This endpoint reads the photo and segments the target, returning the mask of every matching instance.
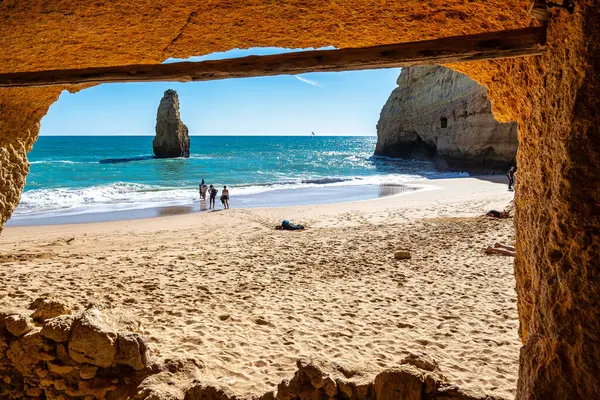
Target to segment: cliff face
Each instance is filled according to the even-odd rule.
[[[157,112],[156,135],[153,141],[153,150],[155,155],[161,158],[184,157],[189,157],[190,153],[190,141],[187,126],[181,120],[179,110],[179,101],[176,91],[170,89],[165,92],[160,104]]]
[[[383,108],[377,125],[378,139],[375,154],[384,156],[435,160],[437,169],[477,172],[498,172],[506,170],[514,163],[517,149],[517,123],[499,123],[494,118],[486,89],[464,75],[440,66],[424,66],[420,67],[403,68],[397,82],[399,86],[392,93]]]

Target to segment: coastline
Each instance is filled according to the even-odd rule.
[[[272,208],[288,206],[301,206],[344,203],[370,200],[378,198],[410,193],[421,188],[419,185],[382,183],[344,186],[323,186],[285,189],[281,188],[253,194],[244,194],[236,196],[235,188],[229,189],[233,194],[229,204],[235,209],[254,208]],[[150,206],[101,211],[82,211],[71,213],[63,211],[27,214],[18,214],[9,220],[6,226],[27,226],[73,224],[102,222],[150,218],[208,212],[214,212],[208,209],[208,199],[203,201],[199,197],[196,201],[189,203],[158,206]],[[222,206],[217,195],[216,206],[216,211],[222,210]]]
[[[334,362],[370,380],[380,370],[399,365],[409,353],[424,353],[435,360],[452,385],[508,399],[514,396],[518,372],[519,338],[512,258],[484,255],[484,247],[495,242],[514,243],[512,220],[498,220],[480,217],[490,208],[503,209],[513,197],[499,177],[470,177],[413,182],[431,189],[365,201],[302,206],[232,209],[225,211],[84,224],[6,227],[1,245],[0,307],[25,308],[39,296],[58,296],[77,305],[98,304],[120,320],[131,321],[128,328],[146,337],[154,358],[193,359],[204,366],[198,373],[203,383],[228,390],[244,398],[274,389],[281,380],[291,378],[297,357],[303,356]],[[284,219],[307,226],[305,231],[289,232],[272,229]],[[409,250],[413,258],[402,262],[393,259],[396,250]]]
[[[469,178],[497,183],[504,183],[504,177],[499,175],[483,175],[481,176],[416,180],[411,182],[337,186],[314,187],[286,189],[277,189],[255,194],[235,196],[235,189],[230,202],[232,209],[269,209],[287,207],[324,206],[333,204],[338,205],[381,199],[398,196],[413,196],[418,192],[426,192],[439,189],[437,183],[441,184],[443,189],[451,189],[451,182],[463,182],[459,180]],[[84,211],[71,214],[56,213],[25,214],[16,215],[7,222],[6,228],[30,226],[84,224],[168,217],[201,213],[221,212],[222,208],[217,195],[216,210],[208,210],[207,201],[198,200],[191,203],[140,207],[128,209],[104,211]]]

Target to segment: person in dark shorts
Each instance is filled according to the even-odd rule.
[[[509,191],[513,191],[514,190],[513,187],[515,182],[515,178],[516,170],[514,166],[512,166],[507,173],[507,176],[509,181],[508,185],[508,189]]]
[[[283,220],[281,224],[275,227],[277,228],[274,229],[283,230],[302,230],[306,228],[303,225],[290,223],[288,220]]]
[[[214,209],[215,207],[215,202],[218,191],[212,184],[209,187],[209,209]]]
[[[225,209],[229,209],[229,202],[228,204],[229,198],[229,191],[227,188],[227,186],[224,186],[224,188],[222,192],[221,200]]]

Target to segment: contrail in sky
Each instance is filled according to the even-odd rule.
[[[320,85],[318,82],[301,77],[300,76],[294,75],[295,78],[303,82],[316,87],[320,87]]]

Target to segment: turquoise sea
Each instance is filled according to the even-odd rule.
[[[198,185],[202,178],[222,189],[222,185],[229,185],[231,193],[231,206],[249,206],[282,205],[358,200],[376,196],[360,189],[385,184],[401,184],[419,179],[449,176],[434,171],[430,163],[373,157],[376,137],[220,136],[191,136],[191,158],[157,159],[152,157],[152,136],[95,136],[91,137],[41,136],[28,156],[31,168],[21,202],[12,219],[20,219],[132,210],[156,207],[193,205],[198,202]],[[346,187],[346,191],[332,189]]]

